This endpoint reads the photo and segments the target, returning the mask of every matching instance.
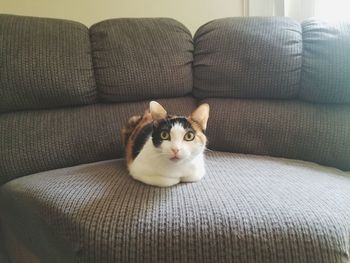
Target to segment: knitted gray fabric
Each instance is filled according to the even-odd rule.
[[[3,226],[1,218],[1,215],[0,218],[0,262],[7,263],[11,262],[10,261],[8,258],[5,248],[5,244],[4,229],[2,228]]]
[[[276,262],[297,263],[332,263],[349,262],[350,256],[350,174],[306,162],[258,156],[213,152],[207,158],[207,174],[201,182],[184,184],[164,189],[144,185],[132,179],[127,173],[124,160],[114,160],[41,173],[20,178],[1,186],[1,216],[17,217],[12,223],[18,229],[19,235],[36,241],[27,243],[44,262],[184,262],[203,262],[272,263]],[[62,243],[71,250],[63,249],[57,254]]]
[[[265,18],[228,18],[215,20],[204,25],[196,33],[194,39],[195,50],[194,57],[194,88],[193,92],[198,98],[213,97],[258,98],[271,98],[288,99],[297,97],[299,91],[302,56],[302,46],[301,27],[299,23],[287,18]]]
[[[350,23],[334,23],[326,22],[314,19],[310,19],[302,22],[303,32],[303,65],[300,96],[302,99],[314,102],[331,103],[350,103]]]
[[[123,156],[123,151],[120,138],[120,130],[132,115],[142,115],[148,106],[148,102],[137,102],[124,104],[110,104],[106,105],[100,104],[72,108],[10,113],[0,115],[0,184],[17,177],[37,172],[84,163],[116,158]],[[186,98],[162,99],[158,101],[165,106],[169,113],[176,114],[189,115],[195,107],[194,99]]]
[[[49,108],[55,107],[93,103],[97,100],[92,63],[88,29],[81,24],[63,20],[5,15],[0,15],[0,111],[6,111]]]
[[[192,74],[193,46],[191,34],[183,25],[173,19],[159,18],[155,19],[147,18],[142,19],[117,19],[105,21],[92,26],[90,30],[96,80],[99,92],[99,96],[105,101],[134,101],[153,98],[162,98],[187,95],[192,89]]]
[[[188,114],[194,109],[196,101],[190,97],[181,97],[192,90],[192,74],[191,69],[193,46],[189,31],[176,21],[167,19],[119,19],[102,22],[89,29],[77,23],[59,20],[0,15],[0,126],[0,185],[0,215],[0,222],[44,262],[236,262],[343,263],[350,261],[350,173],[305,162],[268,157],[212,152],[208,156],[206,177],[200,182],[163,189],[147,186],[133,180],[127,173],[124,160],[107,161],[33,174],[37,172],[123,156],[118,130],[132,114],[142,114],[148,103],[139,100],[163,97],[180,97],[160,100],[171,114]],[[197,97],[228,97],[224,99],[208,98],[211,109],[208,127],[209,146],[214,149],[305,159],[350,170],[350,105],[316,104],[294,101],[298,98],[314,102],[349,103],[348,27],[332,28],[307,22],[303,24],[303,43],[300,23],[285,18],[235,18],[217,20],[204,25],[195,36],[194,93]],[[99,95],[103,102],[115,101],[127,103],[63,107],[97,102],[92,62]],[[302,43],[305,47],[305,59],[301,59]],[[267,98],[276,100],[252,100]]]
[[[236,99],[206,99],[211,108],[207,131],[209,139],[209,147],[216,150],[277,156],[312,161],[350,171],[350,105],[323,105],[313,104],[297,101],[240,100]]]

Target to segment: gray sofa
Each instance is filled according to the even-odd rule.
[[[51,19],[0,15],[0,234],[1,262],[284,262],[350,262],[350,24],[332,24],[312,19],[300,23],[286,18],[229,18],[212,21],[199,28],[194,37],[183,25],[173,19],[114,19],[101,22],[89,28],[75,22]],[[206,158],[207,174],[201,182],[182,184],[166,189],[141,184],[130,177],[126,169],[119,131],[129,116],[143,112],[151,98],[165,105],[169,113],[187,115],[202,101],[209,102],[211,109],[207,132],[209,143]]]

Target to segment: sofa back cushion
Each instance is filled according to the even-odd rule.
[[[153,98],[162,98],[178,96],[182,96],[191,93],[192,89],[192,72],[193,46],[191,34],[183,25],[173,19],[161,18],[148,18],[134,19],[116,19],[104,21],[93,26],[90,29],[93,57],[97,87],[99,91],[99,96],[103,101],[112,102],[117,102],[134,101]]]
[[[210,104],[211,113],[208,123],[207,135],[209,140],[209,148],[214,150],[282,157],[311,161],[345,170],[350,170],[350,107],[346,105],[324,105],[292,100],[288,101],[278,100],[253,100],[212,98],[204,100]]]
[[[189,31],[176,21],[169,19],[119,19],[106,21],[95,25],[90,29],[92,50],[88,30],[80,24],[61,20],[0,15],[0,184],[17,177],[37,172],[89,162],[122,157],[123,153],[120,137],[120,130],[129,117],[143,112],[149,100],[155,98],[165,105],[169,113],[187,115],[194,109],[196,102],[191,96],[179,97],[191,92],[192,82],[192,52],[195,48],[194,67],[194,93],[198,99],[207,98],[211,108],[207,132],[209,139],[209,147],[216,150],[261,154],[308,160],[350,170],[350,108],[347,82],[348,76],[347,27],[341,27],[334,37],[325,29],[319,30],[319,26],[301,30],[300,24],[289,19],[279,18],[232,18],[213,21],[200,28],[196,35],[194,48]],[[326,61],[316,62],[318,52],[329,63],[328,67],[338,67],[337,71],[326,71]],[[324,79],[323,83],[315,81],[323,76],[334,78],[334,93],[330,93],[332,85]],[[323,37],[313,37],[312,30],[327,32]],[[304,35],[305,59],[302,59],[302,30]],[[344,58],[334,50],[337,46],[344,49]],[[329,45],[322,43],[318,47],[319,39],[328,39]],[[337,60],[326,55],[335,53]],[[317,104],[300,100],[328,103]],[[335,65],[339,60],[344,67]],[[95,69],[96,89],[93,68]]]
[[[301,27],[299,23],[287,18],[272,18],[228,18],[215,20],[204,25],[196,32],[194,39],[195,48],[194,59],[194,94],[199,98],[212,97],[253,98],[286,99],[296,98],[298,94],[302,59],[302,46]]]
[[[0,15],[0,112],[5,112],[19,110],[38,109],[95,103],[97,99],[95,84],[94,80],[88,29],[82,24],[63,20],[6,15]]]
[[[190,33],[183,25],[171,19],[119,19],[102,22],[93,26],[90,30],[78,23],[62,20],[4,15],[0,16],[0,184],[15,178],[37,172],[103,160],[123,157],[123,149],[120,137],[120,130],[132,115],[142,114],[148,106],[146,99],[156,98],[167,107],[169,113],[186,115],[191,113],[195,106],[195,99],[189,96],[179,97],[192,91],[192,57],[193,45]],[[103,102],[117,101],[122,103],[103,103]],[[95,72],[98,88],[95,84]]]
[[[350,103],[350,23],[333,23],[312,19],[302,22],[303,30],[303,66],[302,68],[300,98],[311,102],[328,103]]]
[[[207,23],[198,30],[194,38],[195,49],[194,58],[194,95],[199,99],[205,98],[212,108],[207,131],[210,149],[226,151],[277,156],[312,161],[350,171],[350,28],[350,24],[330,24],[315,20],[308,20],[301,24],[287,18],[224,18]]]
[[[124,153],[120,135],[120,130],[131,116],[142,114],[148,106],[148,101],[113,104],[97,104],[71,108],[34,111],[25,111],[2,114],[0,116],[0,184],[17,177],[42,171],[71,166],[79,164],[123,157]],[[195,100],[190,97],[163,99],[157,100],[164,105],[169,113],[176,114],[189,115],[195,108]]]

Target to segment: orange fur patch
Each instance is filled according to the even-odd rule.
[[[133,159],[133,154],[132,154],[134,143],[135,140],[142,129],[147,125],[152,122],[153,122],[153,119],[149,111],[146,111],[144,115],[142,116],[141,120],[139,120],[136,126],[134,126],[132,131],[126,143],[125,152],[127,162],[128,166],[132,163]]]

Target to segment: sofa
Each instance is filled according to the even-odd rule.
[[[350,24],[309,19],[301,23],[288,18],[268,17],[232,18],[217,19],[200,27],[193,37],[187,28],[176,20],[165,18],[122,18],[103,21],[88,28],[80,23],[65,20],[29,17],[1,14],[0,22],[0,262],[225,262],[301,262],[350,263]],[[210,104],[210,115],[207,130],[206,175],[200,182],[179,184],[169,188],[152,187],[133,180],[126,169],[120,131],[130,116],[143,113],[151,99],[163,104],[169,113],[188,116],[197,105],[204,102]]]

